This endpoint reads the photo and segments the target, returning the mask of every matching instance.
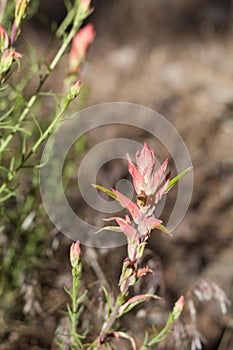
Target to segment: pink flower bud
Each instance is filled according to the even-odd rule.
[[[141,268],[136,271],[136,274],[137,278],[138,278],[145,275],[149,272],[153,273],[152,272],[154,271],[146,267],[145,268]]]
[[[184,306],[184,297],[182,294],[175,304],[172,312],[174,319],[177,319],[180,315],[183,310]]]
[[[0,63],[0,75],[3,76],[5,72],[6,74],[15,60],[18,65],[18,71],[20,67],[20,63],[19,60],[20,58],[21,60],[22,56],[19,52],[17,52],[11,47],[10,49],[6,50],[2,56]]]
[[[83,20],[88,16],[89,16],[92,11],[91,7],[90,9],[91,0],[81,0],[81,1],[78,8],[77,18],[79,18],[79,20]]]
[[[9,48],[10,42],[8,34],[5,29],[1,24],[0,27],[0,51],[2,52],[7,49]]]
[[[82,0],[79,6],[82,7],[89,9],[90,8],[91,0]]]
[[[77,242],[73,242],[70,249],[70,258],[71,266],[73,267],[77,267],[80,259],[81,254],[80,243],[78,240]]]
[[[86,53],[88,48],[93,41],[95,37],[95,32],[93,24],[87,24],[86,26],[80,29],[73,39],[72,43],[72,47],[70,53],[69,59],[70,73],[74,74],[79,72],[80,68],[81,65],[85,58]]]
[[[68,95],[67,99],[70,101],[71,101],[79,94],[81,87],[81,81],[79,80],[71,86],[69,92],[68,91]]]

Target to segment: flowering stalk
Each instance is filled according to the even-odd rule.
[[[71,316],[71,329],[72,345],[71,350],[75,349],[76,338],[77,316],[77,294],[80,283],[81,274],[80,253],[80,245],[79,241],[75,243],[72,243],[70,251],[70,260],[72,268],[72,296],[71,294],[72,300],[72,308],[70,316]]]
[[[119,217],[114,217],[106,219],[106,221],[113,220],[117,222],[118,226],[109,226],[102,228],[123,232],[127,239],[127,245],[128,257],[124,260],[122,270],[119,281],[120,294],[118,296],[109,316],[104,323],[97,341],[97,348],[101,348],[101,345],[105,343],[106,338],[113,335],[114,331],[113,327],[116,320],[135,306],[151,297],[158,298],[156,295],[141,295],[127,300],[130,286],[132,286],[141,278],[148,273],[153,272],[146,266],[140,269],[140,261],[143,255],[145,247],[153,229],[160,229],[166,233],[170,233],[162,224],[162,220],[155,218],[154,213],[155,208],[160,199],[171,189],[181,176],[185,174],[187,170],[183,172],[174,179],[170,179],[170,172],[166,173],[168,162],[167,158],[157,171],[155,171],[155,163],[156,159],[153,150],[145,143],[143,149],[136,153],[136,167],[128,155],[128,166],[130,174],[132,175],[134,187],[137,194],[137,199],[136,204],[122,194],[114,189],[109,190],[97,185],[92,185],[96,188],[106,193],[116,200],[125,208],[129,211],[130,216],[126,215],[124,219]],[[183,308],[184,299],[181,297],[175,306],[164,328],[157,336],[153,338],[149,344],[154,344],[162,340],[168,332],[171,325],[180,314]],[[144,344],[142,349],[146,349],[148,344]],[[131,344],[135,344],[130,338]],[[135,349],[135,345],[131,346]]]
[[[80,243],[78,240],[76,243],[72,243],[70,250],[70,261],[72,268],[72,287],[71,291],[65,289],[70,298],[72,303],[71,307],[67,305],[68,314],[70,321],[71,325],[70,330],[70,350],[74,350],[82,348],[82,340],[85,336],[78,334],[77,331],[78,318],[79,318],[78,308],[85,298],[86,292],[79,298],[77,297],[78,291],[80,284],[82,268],[81,261],[80,257],[81,257]]]

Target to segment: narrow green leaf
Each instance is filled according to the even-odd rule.
[[[107,303],[108,309],[108,319],[109,317],[109,316],[111,312],[112,308],[111,304],[110,295],[106,288],[103,286],[102,285],[102,289],[104,293]]]
[[[160,224],[155,228],[159,229],[163,232],[169,235],[169,236],[173,236],[173,235],[164,225]]]
[[[7,112],[0,117],[0,121],[3,121],[5,119],[13,112],[14,108],[15,107],[11,107]]]
[[[11,132],[14,132],[19,131],[28,135],[29,136],[31,136],[31,132],[25,129],[20,127],[16,127],[16,129],[14,126],[10,125],[1,125],[1,129],[8,129],[13,131]]]
[[[64,286],[64,290],[68,295],[70,298],[72,295],[71,291],[70,291],[65,287]]]
[[[73,315],[73,313],[69,304],[67,304],[67,309],[70,319],[72,319]]]
[[[77,305],[82,304],[82,303],[85,299],[87,294],[87,289],[77,300]]]
[[[92,186],[98,190],[104,191],[103,192],[108,194],[108,195],[114,199],[118,199],[117,198],[116,194],[112,191],[99,185],[92,184]]]
[[[144,338],[143,343],[139,350],[147,350],[148,348],[147,344],[148,342],[148,335],[149,337],[148,332],[146,332]]]
[[[22,163],[24,161],[25,153],[26,155],[27,142],[27,138],[24,134],[23,136],[22,145],[21,155],[22,153]]]
[[[14,168],[15,161],[15,157],[13,156],[11,159],[10,165],[9,168],[9,172],[12,172]]]
[[[9,170],[3,166],[0,165],[0,170],[2,170],[6,172],[7,174]]]
[[[35,114],[31,113],[32,118],[39,132],[40,136],[40,138],[43,134],[43,132],[40,126],[38,121],[34,115]]]
[[[74,334],[73,335],[74,339],[75,337],[75,343],[77,344],[71,344],[74,345],[78,346],[78,349],[83,349],[83,347],[82,343],[80,339],[81,339],[81,336],[76,333]]]
[[[1,197],[0,198],[0,203],[2,203],[11,197],[15,196],[15,192],[11,191],[13,192],[8,192],[5,196]]]
[[[166,190],[167,192],[171,190],[177,181],[179,181],[186,173],[192,169],[192,167],[190,167],[186,169],[179,174],[175,177],[169,181],[168,185]]]
[[[100,229],[96,232],[94,233],[97,234],[105,230],[108,230],[116,232],[123,232],[123,230],[118,226],[106,226]]]
[[[42,163],[38,164],[34,166],[36,169],[40,169],[45,166],[48,162],[50,160],[46,160]]]
[[[77,320],[79,320],[80,316],[84,310],[85,308],[83,304],[78,308],[77,313]]]
[[[118,316],[118,318],[122,316],[122,315],[127,313],[137,306],[143,302],[145,302],[149,301],[150,298],[157,299],[161,299],[157,296],[152,294],[145,294],[143,295],[138,295],[137,297],[139,297],[141,297],[136,300],[131,302],[130,303],[131,299],[133,300],[135,297],[132,298],[127,301],[121,307]]]

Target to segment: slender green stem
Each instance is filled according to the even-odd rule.
[[[77,273],[75,268],[73,268],[72,271],[73,282],[72,291],[72,308],[71,327],[71,333],[72,341],[71,350],[75,350],[76,346],[75,345],[76,341],[75,340],[76,331],[77,321]]]
[[[166,324],[163,329],[146,344],[143,344],[140,349],[141,350],[145,350],[150,349],[151,346],[160,342],[166,338],[168,336],[169,332],[170,329],[175,319],[174,318],[173,314],[171,313],[168,319]]]
[[[35,93],[30,99],[22,113],[17,123],[12,129],[12,131],[5,140],[2,141],[0,149],[0,153],[2,153],[6,148],[12,139],[15,133],[20,129],[21,125],[31,108],[35,102],[37,97],[37,96]]]
[[[64,106],[61,111],[60,111],[49,125],[45,131],[40,137],[26,156],[22,159],[20,163],[14,170],[11,174],[11,176],[6,179],[4,183],[0,186],[0,194],[4,192],[7,187],[7,185],[15,176],[18,172],[25,164],[32,155],[33,154],[37,152],[39,147],[46,138],[51,134],[59,120],[65,111],[67,107],[67,105],[64,105]]]
[[[45,131],[37,141],[32,148],[30,152],[27,156],[27,159],[25,160],[29,159],[32,154],[37,152],[38,149],[42,142],[53,132],[54,128],[57,124],[59,120],[63,114],[65,112],[66,108],[63,108],[53,120],[50,124]]]

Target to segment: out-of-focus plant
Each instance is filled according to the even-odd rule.
[[[28,272],[32,273],[34,266],[38,267],[42,257],[46,255],[44,247],[44,237],[48,230],[48,223],[45,219],[43,208],[39,200],[38,171],[39,167],[41,147],[43,143],[51,134],[60,122],[65,119],[70,103],[79,95],[81,88],[79,73],[89,45],[94,40],[95,32],[92,26],[92,33],[78,42],[77,38],[79,31],[84,31],[85,27],[81,29],[84,21],[92,12],[91,1],[84,0],[64,1],[68,12],[54,34],[57,48],[51,59],[45,49],[45,54],[40,56],[34,54],[33,42],[27,46],[22,39],[20,45],[18,38],[24,39],[24,23],[35,11],[35,3],[28,0],[1,1],[0,12],[0,95],[0,186],[0,227],[1,243],[0,247],[1,265],[0,290],[1,300],[5,308],[12,307],[12,302],[18,294],[19,288],[25,285],[25,280]],[[76,71],[66,72],[67,77],[61,85],[59,92],[47,91],[46,82],[51,75],[55,74],[59,64],[65,53],[74,52],[74,43],[78,54],[72,57],[72,65],[76,59]],[[54,101],[45,119],[44,100],[49,98]],[[67,66],[71,65],[71,59],[67,54]],[[78,57],[79,47],[82,48],[82,58]],[[77,149],[82,150],[86,140],[82,139],[83,144]],[[10,291],[6,294],[6,289]]]
[[[78,32],[85,18],[91,13],[90,2],[76,0],[72,8],[57,31],[56,35],[62,39],[61,46],[50,63],[46,61],[46,69],[44,73],[39,72],[39,83],[29,98],[25,97],[23,94],[24,87],[29,83],[31,78],[29,73],[22,84],[22,76],[18,82],[14,80],[14,87],[10,78],[14,70],[14,62],[17,62],[19,69],[23,55],[15,50],[13,45],[21,30],[22,19],[26,16],[28,2],[20,0],[16,4],[14,20],[11,28],[7,30],[2,26],[0,28],[0,38],[1,50],[0,69],[1,89],[5,96],[10,94],[10,100],[5,100],[1,105],[1,131],[0,154],[1,158],[10,153],[10,163],[8,167],[2,165],[1,169],[5,174],[0,187],[0,201],[2,202],[15,194],[11,184],[16,175],[20,169],[28,165],[28,161],[38,150],[43,141],[47,139],[61,119],[69,104],[78,94],[80,90],[80,83],[76,82],[78,73],[88,47],[94,38],[94,29],[86,33],[85,27],[80,30],[81,36]],[[41,95],[45,81],[53,72],[72,40],[73,42],[70,57],[70,65],[72,67],[72,74],[76,73],[74,84],[69,87],[67,92],[60,96],[57,112],[53,119],[45,129],[42,128],[37,119],[33,114],[33,107]],[[26,127],[25,123],[30,117],[39,132],[39,137],[30,146],[28,140],[31,135],[31,130]],[[15,155],[12,151],[11,146],[15,139],[19,134],[21,138],[21,152]],[[21,99],[21,104],[13,105],[12,101]],[[72,26],[70,30],[66,32],[68,26]],[[8,32],[12,33],[9,36]],[[85,33],[85,38],[82,33]],[[74,70],[75,61],[76,65]]]

